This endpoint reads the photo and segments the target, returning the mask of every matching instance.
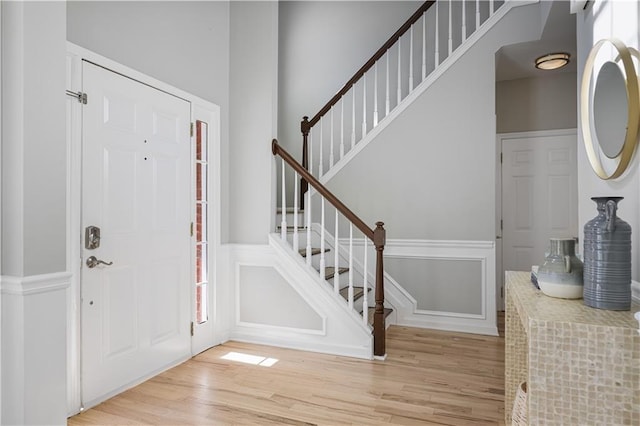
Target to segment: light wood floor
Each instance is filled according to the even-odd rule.
[[[504,424],[504,338],[426,330],[406,327],[393,326],[388,329],[386,361],[370,361],[234,342],[215,347],[168,371],[91,409],[69,419],[68,425],[185,424],[213,425],[242,424],[272,425],[277,424],[323,424],[328,425],[351,424],[422,424],[467,425]],[[235,352],[279,359],[272,367],[246,364],[220,358],[230,352]]]

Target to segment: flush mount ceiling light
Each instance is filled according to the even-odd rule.
[[[535,67],[542,70],[553,70],[561,68],[568,64],[570,59],[570,53],[560,52],[558,53],[553,53],[545,55],[538,57],[535,61]]]

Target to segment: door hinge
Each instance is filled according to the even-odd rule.
[[[193,336],[194,336],[194,322],[191,322],[190,325],[190,335]]]
[[[194,124],[192,121],[190,124],[190,136],[193,137],[194,135]]]
[[[67,90],[66,93],[69,96],[71,96],[77,99],[79,103],[85,104],[86,105],[88,101],[88,97],[86,93],[80,92],[75,92]]]
[[[501,218],[500,223],[500,230],[503,230],[503,221]]]
[[[500,162],[502,165],[503,161],[503,154],[501,151],[500,156]]]
[[[193,236],[194,234],[194,224],[192,221],[190,224],[190,236]]]

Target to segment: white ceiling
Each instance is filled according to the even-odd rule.
[[[575,60],[576,56],[576,15],[569,13],[569,1],[554,1],[551,8],[542,36],[540,40],[506,46],[500,49],[496,54],[496,80],[500,81],[553,75],[558,73],[569,72],[575,73],[577,69]],[[536,58],[546,54],[556,52],[567,52],[572,56],[569,64],[560,70],[546,71],[536,69],[534,63]]]

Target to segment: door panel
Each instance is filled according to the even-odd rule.
[[[502,139],[502,151],[503,155],[502,172],[503,265],[503,270],[517,270],[530,271],[532,265],[540,265],[543,260],[551,237],[574,237],[578,235],[577,214],[577,192],[576,133],[563,133],[540,136],[521,136]]]
[[[190,106],[188,102],[86,62],[83,66],[83,89],[91,97],[83,112],[82,229],[92,225],[101,228],[100,248],[82,251],[83,260],[91,256],[114,264],[89,268],[84,264],[81,272],[82,312],[82,357],[83,401],[87,406],[154,372],[189,356],[191,343],[189,326],[191,321],[191,274],[189,225],[191,220],[190,137],[189,130]]]

